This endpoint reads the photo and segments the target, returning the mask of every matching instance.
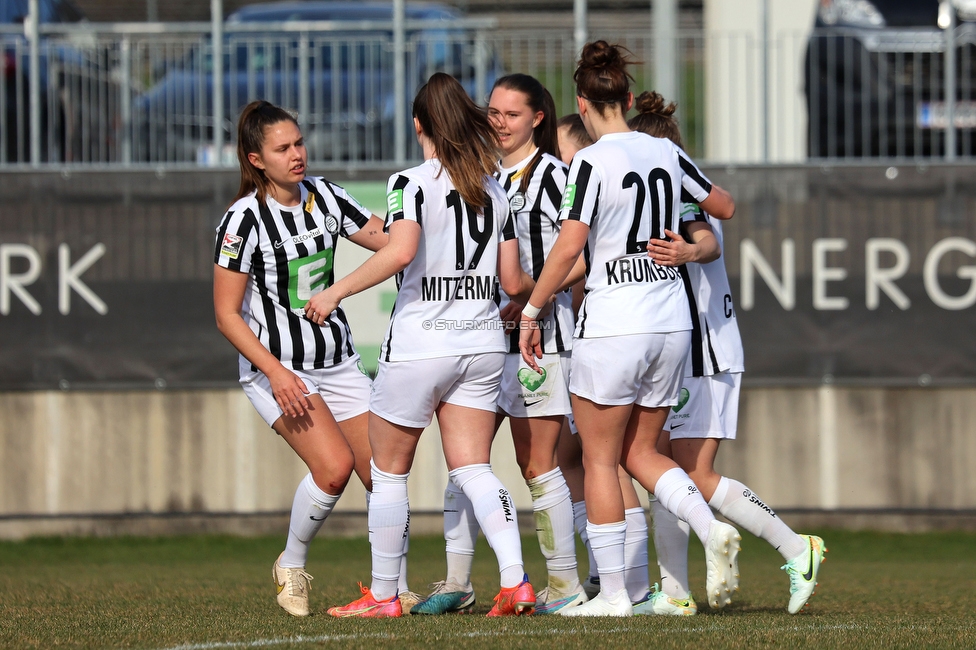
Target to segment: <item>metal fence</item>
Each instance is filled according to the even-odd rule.
[[[221,35],[214,40],[211,23],[153,23],[41,25],[35,54],[20,28],[0,28],[5,83],[0,88],[0,165],[234,166],[235,118],[248,101],[261,98],[295,109],[306,134],[311,162],[319,166],[385,167],[418,154],[409,126],[409,102],[418,86],[435,70],[457,75],[473,98],[482,102],[495,77],[513,70],[535,75],[553,92],[560,114],[575,111],[572,77],[576,50],[573,29],[498,30],[491,19],[459,19],[451,21],[406,21],[400,86],[392,22],[312,22],[267,24],[225,23]],[[754,35],[681,30],[674,35],[678,52],[676,97],[686,146],[693,155],[712,162],[799,161],[805,159],[947,159],[976,156],[976,24],[953,29],[905,32],[825,30],[760,38]],[[626,45],[640,63],[635,70],[635,89],[654,88],[655,43],[651,30],[623,30],[593,35]],[[36,97],[31,96],[32,57],[38,70]],[[214,84],[214,70],[221,72],[222,83]]]

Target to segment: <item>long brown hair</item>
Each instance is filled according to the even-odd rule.
[[[296,118],[286,110],[263,100],[250,102],[243,110],[239,118],[237,127],[238,135],[237,156],[239,161],[241,176],[241,184],[234,202],[256,191],[257,201],[265,202],[269,182],[264,171],[254,166],[247,157],[251,153],[260,153],[265,139],[265,129],[283,121],[290,121],[298,126]]]
[[[607,108],[618,104],[625,113],[630,84],[634,79],[627,70],[627,66],[635,62],[630,57],[630,51],[619,45],[610,45],[604,39],[585,44],[573,77],[577,87],[577,95],[589,101],[601,116],[605,116]]]
[[[473,207],[485,207],[489,200],[485,186],[486,180],[496,170],[499,153],[499,143],[497,135],[484,112],[468,96],[459,82],[453,77],[444,73],[435,73],[419,91],[413,103],[413,115],[419,122],[422,130],[433,146],[437,156],[463,200]]]
[[[636,100],[637,115],[628,120],[628,125],[632,130],[642,132],[652,136],[669,139],[683,149],[678,122],[674,116],[677,106],[674,102],[668,103],[659,93],[652,91],[644,91]]]
[[[525,97],[526,103],[533,112],[543,112],[543,117],[539,124],[533,129],[533,144],[539,148],[526,167],[526,171],[530,170],[537,164],[543,153],[549,154],[558,159],[560,158],[554,100],[548,90],[535,78],[529,75],[518,73],[514,73],[500,78],[494,83],[493,90],[500,87],[522,93]],[[524,193],[527,188],[530,174],[526,173],[522,175],[519,191]]]

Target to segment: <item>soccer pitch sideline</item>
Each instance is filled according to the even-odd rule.
[[[350,647],[354,648],[475,647],[498,648],[798,648],[976,648],[976,534],[955,532],[906,535],[839,531],[809,531],[821,534],[830,550],[820,576],[820,586],[806,611],[794,616],[787,615],[788,581],[779,555],[765,543],[744,533],[740,558],[741,588],[731,606],[715,614],[700,600],[703,611],[691,618],[568,619],[556,616],[497,619],[484,618],[498,588],[495,559],[481,538],[472,577],[477,597],[476,614],[394,619],[334,619],[324,614],[327,606],[346,603],[359,595],[356,582],[369,582],[369,548],[365,539],[322,538],[313,543],[308,569],[314,577],[311,594],[314,615],[305,619],[290,618],[275,603],[270,568],[285,538],[176,537],[170,538],[48,538],[0,543],[0,647],[181,648],[185,649]],[[411,538],[409,566],[411,588],[422,592],[428,583],[444,578],[443,540],[435,537]],[[526,566],[538,589],[544,586],[545,566],[534,537],[523,537]],[[696,595],[704,590],[703,548],[693,539],[691,551],[691,582]],[[652,575],[657,575],[652,549]]]

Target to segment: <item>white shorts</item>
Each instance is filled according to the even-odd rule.
[[[537,362],[543,374],[537,373],[529,367],[519,353],[506,354],[504,371],[501,382],[501,390],[497,404],[498,409],[510,416],[520,418],[568,415],[572,412],[569,394],[569,372],[571,361],[571,351],[562,353],[546,354]]]
[[[369,402],[370,411],[396,425],[415,428],[424,428],[430,424],[435,410],[441,402],[495,412],[504,364],[505,352],[493,352],[466,355],[394,362],[380,361]]]
[[[742,372],[733,373],[724,372],[711,376],[684,378],[678,403],[674,406],[664,429],[671,431],[670,439],[689,438],[712,438],[733,440],[736,438],[738,406]]]
[[[360,359],[359,354],[355,354],[338,364],[327,368],[312,370],[292,370],[305,384],[311,394],[317,393],[322,397],[338,423],[368,411],[371,381]],[[268,378],[263,372],[251,370],[251,363],[243,359],[240,363],[240,382],[247,397],[264,420],[271,426],[283,413],[275,400]]]
[[[667,407],[677,404],[691,337],[690,330],[667,333],[650,333],[574,340],[570,378],[570,392],[578,396],[602,405],[621,405],[634,404],[648,408]]]

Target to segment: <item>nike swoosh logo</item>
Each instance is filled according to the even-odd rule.
[[[812,580],[813,576],[813,572],[814,552],[813,544],[811,541],[810,548],[810,554],[808,570],[803,576],[804,580],[808,581]]]
[[[280,583],[279,585],[277,578],[277,572],[275,571],[273,576],[276,588],[276,594],[280,594],[283,590],[285,585],[285,583]]]
[[[677,424],[673,424],[671,427],[672,430],[679,428],[685,425],[685,423],[675,423]]]
[[[274,242],[273,245],[275,249],[279,249],[284,246],[284,241],[277,241],[279,242]]]
[[[313,516],[309,516],[310,520],[315,521],[324,521],[327,517],[325,516],[321,518],[316,518]]]
[[[531,402],[526,401],[524,400],[523,402],[525,408],[530,407],[543,401],[543,399],[539,399],[538,400]]]

